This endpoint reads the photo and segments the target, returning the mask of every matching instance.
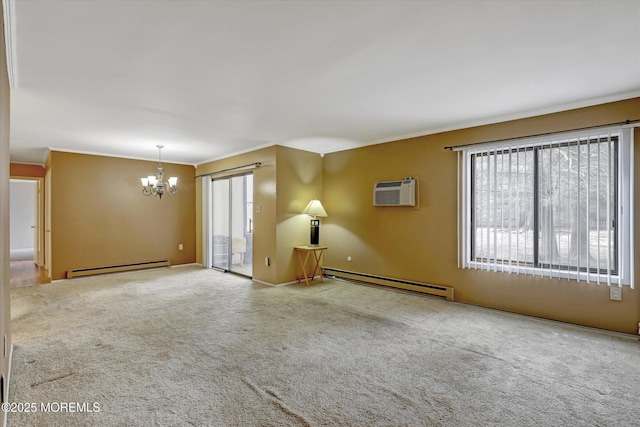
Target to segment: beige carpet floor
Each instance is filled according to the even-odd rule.
[[[9,413],[8,426],[525,426],[640,426],[640,344],[637,337],[614,334],[335,280],[311,286],[267,287],[233,275],[188,266],[66,281],[11,290],[14,345],[10,392],[11,402],[36,403],[36,413]],[[61,411],[68,402],[77,412]],[[49,404],[50,412],[43,412],[41,404]]]

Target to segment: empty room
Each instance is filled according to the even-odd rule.
[[[635,242],[640,120],[640,1],[350,1],[4,0],[0,63],[0,380],[2,426],[559,426],[640,425],[640,297],[634,268],[640,252]]]

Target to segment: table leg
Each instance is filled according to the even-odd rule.
[[[301,251],[297,250],[296,250],[301,265],[302,271],[302,276],[297,279],[298,283],[299,282],[304,278],[306,285],[310,285],[309,279],[306,272],[306,264],[308,259],[309,253],[309,251],[306,251],[306,256],[305,254],[304,260],[301,254]]]
[[[311,276],[312,280],[315,278],[316,272],[320,272],[320,279],[322,283],[323,281],[322,272],[321,270],[320,263],[323,252],[322,250],[318,250],[314,252],[315,263],[313,273]]]

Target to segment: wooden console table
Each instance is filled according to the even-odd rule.
[[[321,260],[323,253],[328,247],[326,246],[295,246],[294,249],[298,256],[302,270],[302,275],[296,278],[299,283],[303,278],[307,286],[310,284],[310,280],[313,280],[318,273],[320,273],[320,281],[323,282]],[[312,272],[308,275],[306,266],[308,258],[313,253],[314,264]]]

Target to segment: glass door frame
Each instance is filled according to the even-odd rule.
[[[210,198],[209,214],[204,220],[208,222],[207,231],[208,235],[207,254],[208,259],[205,266],[249,277],[253,274],[252,268],[253,228],[253,198],[254,194],[253,187],[253,171],[211,179],[209,189],[202,188],[207,191]],[[222,203],[215,199],[216,182],[221,183],[224,189],[226,180],[228,187],[227,193],[223,197],[225,206],[222,207],[226,217],[222,219],[224,225],[222,234],[215,234],[217,230],[215,225],[216,217],[215,203]],[[246,180],[242,180],[242,192],[243,198],[239,205],[234,196],[234,182],[239,178],[243,178],[251,175],[251,183],[249,187]],[[216,256],[220,257],[220,252],[216,250],[216,245],[226,245],[226,251],[221,258],[222,262],[216,262]],[[237,220],[241,221],[240,235],[234,234],[238,227]],[[242,209],[238,217],[238,206]]]

